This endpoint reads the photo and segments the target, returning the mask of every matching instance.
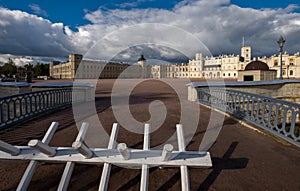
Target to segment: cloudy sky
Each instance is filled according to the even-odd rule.
[[[245,37],[245,44],[252,46],[254,56],[272,55],[278,52],[278,47],[276,42],[281,34],[287,40],[284,49],[290,53],[300,52],[300,5],[299,0],[246,0],[203,0],[189,1],[170,0],[104,1],[87,0],[83,1],[59,0],[44,1],[40,0],[31,1],[7,0],[0,0],[0,55],[21,55],[43,57],[66,57],[71,53],[80,53],[96,59],[104,59],[115,58],[135,61],[138,54],[144,54],[148,58],[176,61],[177,56],[181,59],[192,58],[195,52],[204,51],[206,55],[233,54],[240,54],[240,49],[242,45],[242,38]]]

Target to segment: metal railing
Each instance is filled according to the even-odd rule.
[[[256,125],[278,136],[295,145],[300,147],[300,104],[298,104],[282,100],[255,94],[233,90],[217,88],[200,88],[197,90],[198,96],[198,100],[199,102],[213,107],[229,113],[237,117],[238,118],[243,119]]]
[[[80,89],[65,88],[63,89],[55,89],[39,91],[32,92],[14,95],[4,97],[0,97],[0,130],[14,124],[18,123],[23,120],[30,118],[45,112],[57,109],[63,107],[72,105],[72,101],[77,102],[85,101],[86,99],[85,95],[85,91]]]
[[[121,143],[117,144],[117,136],[119,128],[119,124],[114,122],[107,148],[90,148],[84,141],[86,136],[89,124],[83,122],[76,138],[71,147],[53,147],[48,145],[54,134],[58,126],[58,122],[53,122],[46,133],[44,137],[41,141],[36,139],[30,140],[27,146],[14,146],[0,140],[0,159],[13,160],[30,160],[29,165],[24,173],[16,190],[21,191],[26,191],[39,162],[53,162],[66,164],[59,184],[57,190],[62,191],[67,190],[73,171],[75,164],[82,163],[90,165],[96,165],[103,164],[103,168],[98,191],[106,191],[108,187],[111,165],[120,165],[121,167],[134,168],[140,167],[141,171],[141,178],[140,191],[148,191],[149,173],[149,168],[155,166],[166,167],[175,167],[180,168],[181,176],[181,191],[189,191],[190,189],[188,166],[207,168],[213,166],[209,152],[193,151],[185,151],[186,145],[183,132],[183,126],[177,123],[176,127],[178,146],[178,151],[175,151],[172,144],[165,144],[162,150],[152,150],[150,147],[150,124],[145,124],[144,129],[144,136],[143,149],[132,149],[127,147],[126,143]]]

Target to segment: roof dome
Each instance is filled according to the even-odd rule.
[[[254,61],[250,62],[250,63],[246,65],[245,70],[269,70],[269,68],[267,64],[261,61]]]

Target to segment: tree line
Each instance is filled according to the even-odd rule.
[[[46,64],[38,63],[35,65],[31,64],[27,64],[22,67],[23,66],[16,66],[12,59],[11,60],[9,57],[8,62],[4,63],[4,65],[0,66],[0,71],[1,77],[13,78],[14,76],[24,77],[24,75],[27,71],[31,71],[33,75],[33,77],[42,76],[49,76],[49,64]]]

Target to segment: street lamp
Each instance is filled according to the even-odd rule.
[[[280,80],[282,80],[283,79],[282,74],[282,54],[283,48],[285,41],[285,40],[281,35],[279,39],[277,42],[279,46],[280,50],[279,49],[280,55]]]

